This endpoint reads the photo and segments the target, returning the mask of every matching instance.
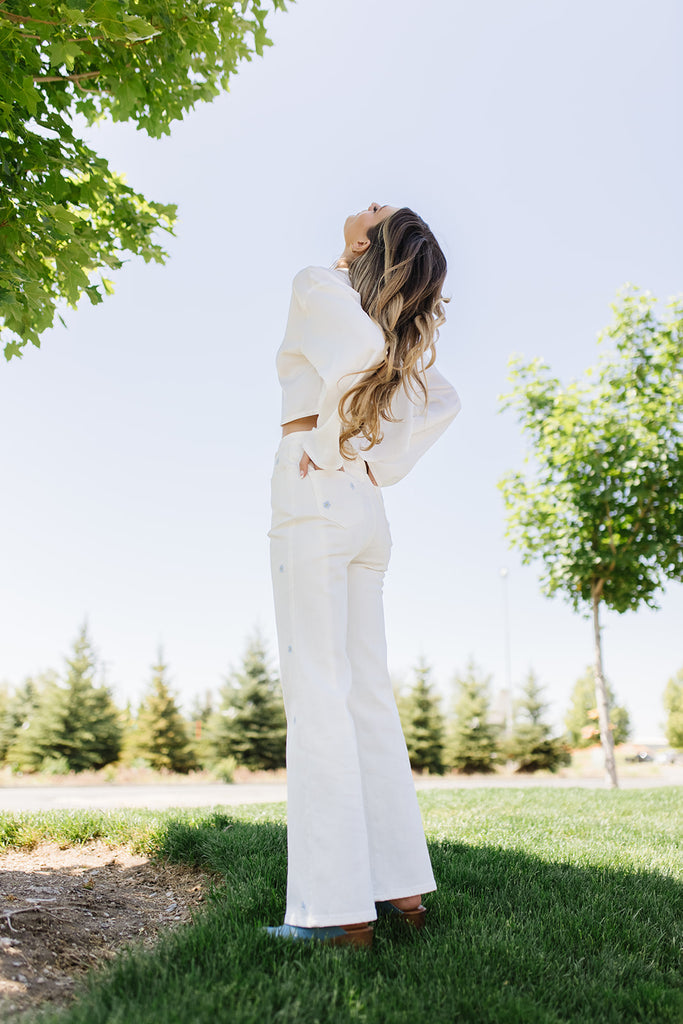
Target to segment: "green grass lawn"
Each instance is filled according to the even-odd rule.
[[[222,876],[194,923],[163,934],[152,952],[133,945],[108,965],[89,974],[75,1003],[60,1012],[46,1011],[30,1020],[76,1024],[238,1024],[362,1022],[366,1024],[435,1024],[472,1021],[478,1024],[556,1024],[560,1022],[678,1024],[683,1020],[680,966],[682,901],[680,832],[683,790],[671,788],[622,792],[536,789],[433,791],[419,794],[439,890],[425,897],[430,922],[423,933],[413,933],[394,920],[378,921],[372,951],[274,942],[260,932],[260,925],[282,923],[286,875],[285,805],[211,810],[60,812],[0,816],[0,845],[27,845],[42,837],[76,842],[98,837],[115,842],[125,841],[162,859],[199,865]]]

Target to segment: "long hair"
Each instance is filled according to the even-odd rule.
[[[340,452],[351,458],[355,454],[348,442],[360,434],[370,443],[362,450],[368,451],[382,440],[381,420],[396,422],[391,412],[392,397],[402,385],[410,398],[410,390],[427,404],[427,387],[422,373],[436,361],[435,345],[439,328],[445,321],[442,290],[447,270],[446,260],[428,225],[410,209],[402,207],[366,232],[371,245],[348,266],[351,286],[360,293],[361,307],[382,329],[386,342],[383,360],[365,373],[363,377],[342,396],[338,408],[341,421]]]

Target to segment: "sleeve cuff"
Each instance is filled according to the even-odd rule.
[[[314,428],[307,432],[307,436],[302,448],[320,469],[337,470],[342,467],[343,461],[339,449],[339,440],[337,424],[333,422],[328,424],[331,429],[321,428]]]

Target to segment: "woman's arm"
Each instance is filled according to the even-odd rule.
[[[428,389],[428,402],[426,410],[422,410],[409,400],[402,388],[396,395],[398,401],[392,404],[392,409],[401,419],[398,423],[382,422],[383,441],[363,455],[375,475],[379,486],[390,486],[404,477],[422,456],[444,432],[460,410],[461,402],[456,390],[432,364],[425,372]]]
[[[339,451],[339,427],[338,405],[342,396],[366,371],[380,362],[384,354],[385,342],[382,330],[362,309],[359,295],[338,275],[323,268],[312,267],[298,273],[294,280],[292,308],[297,307],[301,319],[298,329],[300,351],[315,368],[322,381],[317,426],[308,432],[304,444],[304,450],[315,465],[324,469],[339,469],[344,464]]]

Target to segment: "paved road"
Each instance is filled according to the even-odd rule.
[[[158,809],[173,807],[228,805],[275,802],[286,800],[286,787],[285,783],[260,784],[204,784],[115,785],[32,787],[0,788],[0,810],[7,811],[97,808],[106,810],[124,807]]]
[[[158,809],[173,807],[228,805],[277,802],[286,800],[286,783],[213,784],[188,784],[65,786],[58,785],[46,787],[23,785],[12,787],[0,787],[0,811],[27,811],[88,808],[109,809],[124,807]],[[416,779],[417,790],[434,789],[483,788],[494,786],[500,788],[514,788],[543,785],[555,788],[605,788],[602,778],[589,779],[514,777],[497,776],[493,778],[485,776]],[[657,776],[628,777],[619,780],[622,789],[648,788],[683,784],[683,769],[676,769]]]

